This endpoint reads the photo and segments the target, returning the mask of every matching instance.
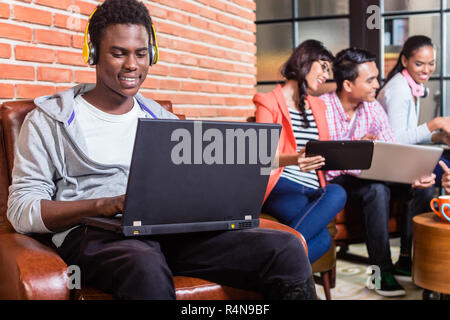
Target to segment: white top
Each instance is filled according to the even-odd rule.
[[[299,150],[305,147],[307,142],[319,139],[318,129],[311,109],[305,110],[309,127],[304,129],[304,124],[303,115],[299,111],[289,108],[289,110],[292,122],[292,127],[296,141],[298,150]],[[316,189],[320,187],[318,177],[316,171],[304,172],[301,171],[298,165],[290,165],[284,167],[281,176],[306,187]]]
[[[417,98],[417,103],[414,102],[414,97],[407,81],[401,73],[397,73],[383,88],[379,93],[377,99],[384,108],[388,115],[389,121],[394,132],[396,138],[399,143],[408,144],[412,144],[427,143],[431,142],[432,133],[429,129],[426,123],[418,125],[420,106],[419,98]]]
[[[79,94],[75,99],[74,107],[76,116],[85,138],[88,156],[93,160],[99,163],[121,165],[129,169],[131,160],[137,126],[137,119],[144,116],[135,98],[133,107],[129,112],[120,115],[116,115],[104,112],[90,104]]]

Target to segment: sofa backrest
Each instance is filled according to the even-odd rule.
[[[22,124],[27,113],[35,108],[33,100],[22,100],[18,101],[8,101],[3,103],[0,107],[0,234],[5,233],[14,232],[14,231],[6,216],[8,193],[8,188],[11,183],[11,178],[14,161],[14,154],[15,144]],[[162,100],[157,102],[167,110],[172,112],[172,101]]]

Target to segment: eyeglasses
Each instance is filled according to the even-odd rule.
[[[328,64],[329,63],[325,63],[327,62],[321,60],[317,60],[317,61],[321,66],[323,72],[326,73],[330,74],[330,68]]]

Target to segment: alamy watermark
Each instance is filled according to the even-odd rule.
[[[371,5],[367,7],[366,13],[369,15],[366,22],[366,27],[370,30],[377,29],[381,29],[381,9],[379,6],[375,5]]]
[[[366,282],[366,284],[367,288],[372,290],[375,289],[380,289],[381,287],[381,274],[380,267],[376,265],[372,265],[367,268],[366,273],[366,274],[370,274]]]
[[[67,271],[69,278],[67,282],[67,286],[69,290],[77,289],[81,289],[81,270],[79,266],[77,265],[69,265]]]
[[[177,128],[171,133],[171,142],[179,142],[172,147],[171,155],[171,159],[173,163],[177,165],[186,164],[205,164],[209,165],[216,164],[224,165],[239,164],[259,164],[263,166],[260,171],[260,175],[270,175],[271,170],[278,167],[278,160],[275,155],[279,137],[279,129],[251,128],[244,129],[240,128],[226,128],[224,132],[216,128],[203,129],[202,121],[194,121],[193,136],[189,130],[182,128]]]

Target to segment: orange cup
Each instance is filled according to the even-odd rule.
[[[433,198],[430,202],[430,206],[433,211],[438,217],[447,222],[450,222],[450,195],[442,195],[444,196],[440,196],[437,198]],[[438,210],[436,207],[436,202],[438,205]]]

